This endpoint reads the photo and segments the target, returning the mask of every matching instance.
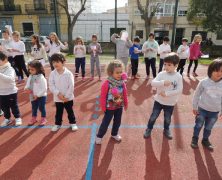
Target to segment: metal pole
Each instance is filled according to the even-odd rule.
[[[55,27],[55,31],[58,36],[59,36],[58,31],[58,26],[57,23],[58,25],[57,20],[57,5],[55,4],[57,4],[56,0],[53,0],[54,13]]]
[[[171,42],[171,46],[172,52],[175,46],[175,38],[176,26],[177,20],[178,6],[179,0],[175,0],[175,6],[174,17],[173,26],[172,37]]]
[[[115,0],[115,26],[114,33],[117,33],[117,0]],[[115,48],[115,59],[117,57],[116,46]]]

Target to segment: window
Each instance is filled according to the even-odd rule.
[[[222,31],[218,32],[217,33],[217,40],[222,40]]]
[[[143,39],[143,30],[136,30],[136,36],[139,36],[140,39]]]
[[[31,23],[22,23],[23,27],[24,36],[32,36],[30,35],[34,34],[33,29],[33,24]]]

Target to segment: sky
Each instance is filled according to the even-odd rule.
[[[111,9],[115,8],[115,0],[91,0],[92,2],[92,8],[93,12],[104,12],[108,9]],[[117,0],[117,6],[120,7],[125,6],[125,3],[129,2],[127,1],[129,0]]]

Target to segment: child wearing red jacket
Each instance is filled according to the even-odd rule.
[[[193,63],[194,61],[195,65],[195,66],[193,70],[193,76],[195,77],[199,75],[196,74],[196,70],[198,65],[198,59],[199,59],[202,54],[203,56],[203,54],[200,49],[200,44],[202,40],[202,36],[200,34],[196,34],[194,37],[192,44],[190,46],[190,56],[189,58],[190,62],[188,68],[187,76],[189,77],[190,75],[190,70]]]
[[[113,119],[113,125],[111,134],[113,138],[117,141],[121,141],[122,137],[118,134],[119,128],[121,124],[121,119],[123,108],[126,110],[128,106],[127,90],[125,82],[125,79],[127,79],[127,77],[125,73],[123,73],[124,65],[118,60],[113,60],[108,66],[107,70],[108,76],[107,80],[103,83],[101,90],[100,104],[102,110],[105,114],[99,129],[96,140],[96,144],[101,144],[103,136],[104,136],[112,119]]]

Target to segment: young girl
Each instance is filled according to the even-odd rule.
[[[50,40],[49,42],[45,44],[46,50],[47,51],[48,51],[49,60],[51,68],[51,70],[54,70],[54,68],[51,61],[51,56],[55,53],[60,53],[61,48],[62,49],[64,50],[68,48],[68,44],[65,42],[63,45],[60,41],[56,33],[55,32],[51,32],[49,36]]]
[[[99,54],[103,53],[102,52],[101,45],[98,43],[97,39],[97,35],[95,34],[93,35],[92,36],[92,42],[89,44],[88,51],[91,55],[90,59],[91,69],[91,80],[95,79],[94,78],[94,67],[96,62],[96,65],[97,73],[99,77],[99,82],[101,79],[101,71],[100,69]]]
[[[125,82],[124,83],[125,78],[122,77],[126,75],[124,74],[123,73],[124,65],[118,60],[113,60],[108,66],[107,71],[108,75],[108,79],[103,83],[101,90],[101,95],[100,100],[101,108],[102,110],[105,114],[99,129],[96,140],[96,144],[101,144],[102,139],[105,134],[112,119],[113,119],[113,125],[111,134],[113,138],[117,141],[121,141],[121,137],[118,133],[121,122],[121,119],[123,108],[127,109],[128,105],[127,90]]]
[[[17,90],[18,90],[15,83],[15,72],[8,61],[7,57],[4,53],[0,52],[0,97],[1,107],[4,113],[4,116],[5,118],[1,125],[3,127],[4,127],[10,124],[12,121],[10,120],[11,116],[11,111],[15,118],[15,125],[18,126],[22,124],[22,120],[20,117],[20,112],[18,107],[17,98]]]
[[[39,36],[37,35],[32,35],[31,38],[32,43],[31,52],[31,56],[35,59],[33,60],[37,60],[42,64],[43,68],[45,64],[45,60],[47,60],[47,55],[44,47],[41,43],[40,45]]]
[[[82,78],[83,82],[85,79],[85,70],[86,58],[85,60],[86,52],[86,48],[83,41],[82,37],[77,37],[75,41],[75,44],[73,52],[75,56],[75,66],[76,70],[75,73],[75,77],[78,77],[79,71],[80,66],[81,66]]]
[[[40,110],[41,114],[41,120],[40,125],[45,125],[46,121],[46,111],[45,106],[46,102],[47,90],[47,82],[45,78],[45,74],[44,69],[42,65],[38,60],[34,60],[28,64],[30,75],[28,79],[26,84],[25,89],[30,95],[30,99],[32,106],[32,118],[30,122],[29,121],[29,125],[34,125],[37,121],[37,113],[38,109]]]
[[[180,45],[177,51],[177,52],[179,56],[180,60],[177,70],[177,72],[180,71],[180,74],[183,75],[184,65],[185,67],[186,61],[189,57],[190,52],[189,51],[189,46],[187,45],[188,39],[184,38],[182,40],[182,45]]]
[[[64,65],[65,61],[65,57],[61,54],[53,54],[51,58],[52,63],[55,69],[50,73],[49,80],[49,88],[52,93],[53,93],[54,100],[56,107],[55,124],[56,125],[52,127],[52,131],[56,131],[61,127],[62,123],[63,112],[64,108],[65,108],[68,114],[68,117],[69,121],[72,131],[74,131],[78,130],[73,109],[74,89],[74,78],[72,72],[69,71]]]
[[[187,75],[189,78],[190,74],[190,70],[193,63],[194,61],[195,65],[195,66],[193,70],[193,76],[195,77],[199,75],[196,74],[196,70],[198,65],[198,59],[199,59],[202,54],[203,56],[203,54],[200,49],[200,44],[202,40],[202,36],[200,34],[196,34],[198,35],[195,35],[192,43],[190,46],[190,58],[189,56],[190,62],[188,68]]]
[[[23,72],[23,70],[26,75],[28,78],[29,74],[28,71],[26,67],[24,55],[25,51],[25,46],[24,42],[20,40],[20,33],[18,31],[14,31],[12,34],[13,40],[12,44],[12,48],[7,50],[10,52],[13,52],[13,56],[15,64],[15,65],[18,69],[19,73],[19,79],[18,77],[19,83],[24,79]]]
[[[209,140],[209,137],[211,133],[211,131],[218,118],[219,113],[221,114],[220,115],[219,119],[222,120],[222,114],[221,116],[222,110],[222,59],[216,59],[209,65],[208,70],[208,77],[200,81],[196,90],[194,94],[193,101],[193,113],[196,117],[195,125],[194,130],[191,146],[193,148],[197,148],[198,146],[198,140],[199,134],[204,124],[204,127],[202,143],[203,146],[210,150],[213,150],[213,147]]]

